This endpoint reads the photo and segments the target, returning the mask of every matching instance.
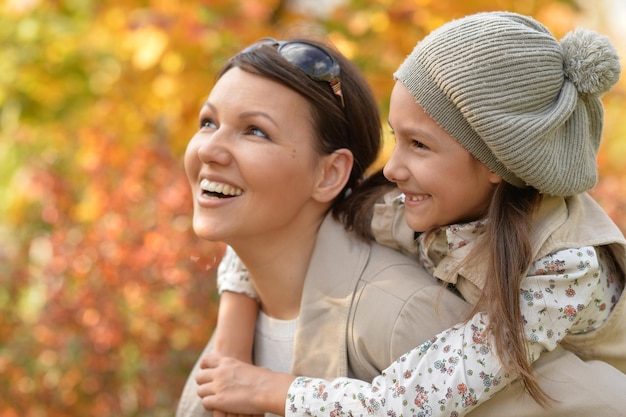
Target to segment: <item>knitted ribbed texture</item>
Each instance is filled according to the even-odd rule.
[[[393,76],[405,85],[416,100],[432,118],[479,160],[509,183],[519,186],[530,185],[544,194],[568,196],[593,188],[597,180],[596,156],[601,138],[603,111],[599,96],[618,81],[620,69],[617,53],[606,37],[591,31],[577,29],[558,42],[543,25],[529,17],[507,12],[491,12],[477,14],[453,21],[432,32],[419,43]]]

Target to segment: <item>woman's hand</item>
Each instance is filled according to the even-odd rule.
[[[208,410],[220,410],[228,414],[241,414],[256,415],[268,412],[280,415],[284,415],[285,404],[289,387],[296,377],[292,375],[273,372],[266,368],[259,367],[225,356],[212,352],[202,357],[200,365],[201,369],[195,377],[199,387],[197,393],[201,397],[204,408]]]

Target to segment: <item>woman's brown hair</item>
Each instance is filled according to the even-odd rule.
[[[218,74],[218,78],[233,67],[271,79],[295,91],[307,100],[311,108],[313,126],[318,136],[318,151],[322,154],[329,154],[339,149],[345,148],[352,152],[354,160],[350,176],[343,190],[333,202],[332,210],[335,217],[339,219],[347,208],[343,201],[353,198],[352,194],[362,180],[366,171],[376,160],[382,145],[382,125],[377,101],[365,77],[356,66],[335,49],[322,42],[311,39],[289,39],[290,42],[303,42],[320,48],[336,61],[340,67],[340,79],[343,98],[343,106],[340,99],[333,91],[329,83],[325,81],[314,81],[300,69],[283,58],[272,45],[264,45],[253,49],[249,52],[241,53],[230,59]]]
[[[345,200],[341,202],[343,219],[346,229],[354,231],[360,237],[367,241],[374,239],[371,229],[371,225],[373,209],[374,204],[382,198],[384,194],[396,188],[395,184],[386,179],[381,169],[368,177],[353,191],[351,198]]]

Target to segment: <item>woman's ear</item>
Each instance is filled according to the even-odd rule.
[[[323,157],[321,163],[321,169],[314,193],[313,198],[320,202],[325,203],[330,202],[342,191],[350,176],[354,160],[353,154],[347,149],[342,148],[337,150],[330,154]]]

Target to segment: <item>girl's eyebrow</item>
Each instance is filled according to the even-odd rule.
[[[401,135],[409,137],[417,137],[434,141],[438,141],[437,136],[432,134],[429,132],[423,130],[418,127],[416,128],[414,127],[402,128],[402,126],[398,132],[395,131],[389,120],[387,122],[392,132],[392,133]]]

